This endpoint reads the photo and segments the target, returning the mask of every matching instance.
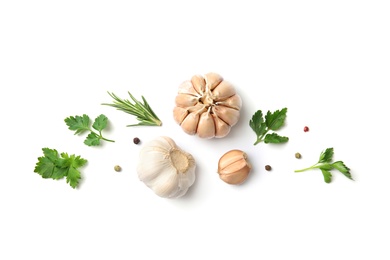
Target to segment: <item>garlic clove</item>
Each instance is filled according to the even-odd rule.
[[[140,157],[145,156],[146,153],[150,159],[148,162],[143,163],[139,163],[137,167],[137,170],[139,174],[139,178],[144,180],[146,181],[150,181],[157,177],[160,172],[164,169],[165,165],[161,164],[160,162],[164,159],[160,152],[157,152],[148,150],[143,150],[141,154],[140,153]]]
[[[198,94],[203,94],[205,90],[206,83],[204,78],[200,75],[195,75],[191,78],[191,82],[194,88]]]
[[[210,72],[211,73],[207,73],[204,78],[205,78],[206,83],[211,91],[223,81],[223,77],[216,73]]]
[[[236,149],[226,152],[220,159],[218,165],[218,172],[223,171],[225,171],[223,170],[236,162],[244,158],[245,160],[246,156],[246,155],[243,151]]]
[[[230,132],[231,128],[227,123],[222,120],[217,116],[215,114],[211,114],[214,121],[215,127],[215,136],[216,138],[220,138],[224,137]]]
[[[242,184],[247,178],[249,174],[248,167],[240,170],[240,171],[229,174],[222,174],[220,175],[220,179],[229,184],[236,185]]]
[[[178,185],[178,181],[179,177],[175,168],[171,166],[167,166],[169,167],[163,169],[152,182],[148,183],[148,187],[152,189],[157,195],[161,197],[165,197],[169,198],[177,194],[180,189]]]
[[[195,112],[199,113],[199,114],[204,112],[207,111],[207,110],[204,104],[200,103],[198,103],[194,106],[192,106],[188,108],[188,110],[191,114],[191,112]]]
[[[210,113],[206,112],[204,113],[202,113],[199,120],[198,126],[196,131],[199,137],[208,139],[214,137],[216,128],[215,127],[215,123],[213,118]]]
[[[242,105],[242,101],[239,95],[234,95],[224,100],[220,101],[216,103],[218,105],[225,106],[238,110],[240,110]]]
[[[226,81],[223,81],[212,91],[214,98],[215,101],[219,101],[224,100],[236,94],[236,91],[232,84]]]
[[[235,149],[236,150],[231,150],[225,153],[220,159],[218,163],[218,173],[220,178],[225,182],[229,184],[240,184],[246,180],[252,168],[251,164],[248,161],[247,154],[241,150]]]
[[[191,81],[187,80],[188,81],[185,81],[181,84],[179,86],[178,93],[181,94],[188,94],[196,96],[199,94],[194,88],[194,87]]]
[[[192,112],[188,114],[181,123],[181,126],[184,131],[185,132],[190,135],[194,135],[196,132],[199,120],[199,113],[195,112]]]
[[[188,188],[189,187],[193,185],[195,181],[195,168],[190,168],[186,174],[179,174],[178,183],[179,190],[172,196],[175,197],[180,197],[184,195],[187,192]]]
[[[239,116],[239,110],[234,109],[229,107],[221,106],[214,106],[212,110],[218,117],[228,124],[228,125],[233,126],[238,122]]]
[[[234,155],[232,154],[228,157],[230,157],[234,160],[228,159],[227,158],[228,163],[220,163],[222,164],[226,164],[223,166],[219,166],[219,173],[222,174],[227,174],[234,173],[238,172],[247,166],[246,157],[246,155],[242,155],[242,153],[240,150],[238,155]]]
[[[178,94],[175,99],[176,106],[182,107],[185,108],[187,107],[196,105],[198,102],[198,98],[192,95],[186,94]]]
[[[174,118],[175,121],[180,125],[185,118],[188,114],[188,109],[183,108],[179,107],[175,107],[173,110]]]
[[[171,143],[170,144],[169,140],[162,137],[160,137],[151,141],[141,149],[139,156],[141,158],[148,158],[148,160],[140,160],[137,166],[137,171],[139,175],[139,178],[148,181],[152,180],[157,177],[157,175],[167,166],[159,162],[166,160],[165,159],[165,155],[163,151],[169,150],[176,145]]]

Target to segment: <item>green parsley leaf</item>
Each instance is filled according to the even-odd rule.
[[[73,167],[71,167],[73,166],[69,167],[67,176],[66,177],[66,182],[69,183],[72,188],[76,188],[78,185],[81,178],[81,176],[80,172]]]
[[[105,129],[107,125],[108,119],[105,115],[102,114],[98,116],[95,120],[92,126],[94,129],[100,132],[104,129]]]
[[[269,110],[267,113],[265,117],[266,121],[266,124],[268,128],[274,131],[279,130],[283,125],[286,117],[287,109],[288,108],[284,108],[281,110],[277,110],[273,113],[272,114]]]
[[[334,167],[333,168],[332,164],[321,164],[319,168],[324,170],[328,170],[328,171],[333,169]]]
[[[324,178],[324,180],[326,183],[330,183],[331,181],[332,175],[330,171],[325,170],[321,168],[322,173]]]
[[[288,141],[288,137],[280,136],[276,133],[270,133],[272,134],[267,134],[264,139],[264,142],[267,143],[276,143],[274,144],[280,143],[284,143]]]
[[[112,140],[104,138],[102,134],[102,130],[106,128],[108,122],[108,118],[102,114],[97,117],[93,123],[91,129],[90,124],[90,119],[88,115],[84,114],[83,116],[70,116],[64,120],[69,129],[75,131],[75,134],[81,134],[88,131],[90,132],[86,138],[84,143],[89,146],[96,146],[100,145],[100,140],[106,140],[104,141],[115,142]],[[92,130],[95,129],[96,131]]]
[[[79,156],[71,155],[70,156],[66,153],[61,153],[61,157],[63,158],[63,162],[61,166],[62,167],[68,167],[72,166],[76,168],[78,168],[84,166],[87,162],[88,161],[84,159]]]
[[[83,116],[71,116],[65,119],[65,122],[69,129],[75,131],[75,135],[80,134],[86,131],[89,131],[90,127],[89,129],[90,120],[88,116],[89,115],[83,114]]]
[[[70,157],[67,153],[63,153],[62,152],[60,156],[55,149],[43,148],[44,156],[38,158],[34,171],[39,174],[44,178],[51,178],[57,180],[66,177],[67,184],[68,182],[72,188],[76,188],[79,184],[81,178],[81,174],[78,169],[86,164],[87,160],[80,157],[81,156],[70,155]]]
[[[53,176],[52,174],[51,178],[56,180],[61,179],[67,175],[67,168],[63,168],[55,167],[54,169]]]
[[[309,170],[316,169],[316,168],[321,170],[324,177],[324,181],[327,183],[331,182],[332,175],[330,171],[334,169],[338,170],[339,171],[345,176],[350,179],[353,180],[351,175],[350,173],[350,169],[341,161],[337,161],[332,163],[332,158],[334,154],[334,152],[333,148],[328,148],[321,152],[319,160],[317,163],[309,167],[303,169],[297,170],[294,171],[297,172],[303,172]]]
[[[91,146],[98,146],[100,143],[100,139],[98,135],[96,133],[92,132],[91,132],[86,138],[84,142],[86,145]]]
[[[249,123],[252,129],[256,134],[258,136],[264,135],[266,132],[266,124],[264,124],[264,120],[263,115],[261,110],[257,110],[259,111],[256,111]]]
[[[51,178],[56,168],[56,164],[58,157],[58,153],[55,149],[43,148],[42,151],[43,149],[44,156],[38,158],[38,162],[35,167],[34,172],[38,173],[39,174],[44,178]]]
[[[333,148],[328,148],[320,154],[320,157],[319,162],[322,163],[330,162],[332,159],[334,152]]]
[[[270,131],[276,131],[280,129],[284,124],[286,118],[287,108],[283,108],[272,113],[268,110],[264,120],[263,114],[261,110],[256,111],[253,115],[249,123],[252,130],[256,133],[257,139],[254,146],[263,141],[266,143],[286,143],[289,139],[288,137],[282,136],[275,133],[267,133]]]
[[[352,177],[350,173],[350,169],[341,161],[337,161],[333,163],[332,166],[346,176],[347,178],[352,179]]]

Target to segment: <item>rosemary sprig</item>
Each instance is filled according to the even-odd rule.
[[[128,93],[134,103],[129,100],[120,98],[113,93],[107,92],[114,100],[112,104],[105,103],[101,104],[113,107],[119,110],[135,116],[139,123],[135,124],[127,125],[128,127],[133,126],[161,126],[162,124],[161,120],[159,119],[143,96],[141,96],[143,103],[135,99],[133,95],[129,91]]]

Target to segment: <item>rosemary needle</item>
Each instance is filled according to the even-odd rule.
[[[113,93],[107,92],[114,100],[112,104],[105,103],[101,104],[113,107],[119,110],[135,116],[139,122],[138,124],[126,125],[129,126],[142,126],[140,125],[147,126],[161,126],[162,122],[154,112],[144,97],[142,95],[142,102],[135,99],[133,95],[129,91],[128,93],[133,102],[127,99],[122,99],[117,96]]]

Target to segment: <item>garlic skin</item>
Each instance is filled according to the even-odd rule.
[[[184,195],[193,184],[195,180],[195,175],[196,163],[192,155],[180,149],[171,138],[165,136],[161,136],[144,144],[140,151],[137,171],[139,179],[143,182],[159,196],[165,198],[178,198]]]
[[[225,153],[220,159],[218,163],[218,173],[220,178],[226,183],[231,184],[237,185],[243,183],[247,178],[252,168],[251,164],[248,161],[247,154],[240,150],[234,149],[236,150],[231,150]]]
[[[188,135],[197,135],[202,138],[208,139],[213,138],[221,138],[226,136],[234,125],[238,122],[240,115],[240,110],[242,105],[242,101],[232,84],[226,81],[217,73],[208,73],[203,76],[199,75],[193,76],[191,80],[184,81],[179,87],[178,93],[175,99],[175,106],[173,110],[173,116],[175,120]]]

